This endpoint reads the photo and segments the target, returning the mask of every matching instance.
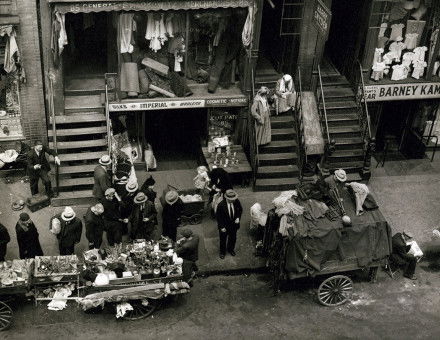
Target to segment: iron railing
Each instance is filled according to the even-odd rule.
[[[302,113],[302,81],[300,67],[298,67],[297,72],[297,92],[296,90],[297,95],[295,105],[295,110],[292,112],[294,120],[296,124],[296,129],[298,148],[298,163],[299,171],[300,175],[298,176],[301,182],[303,178],[303,171],[304,165],[307,161],[307,156],[305,148],[305,144],[304,125]]]
[[[359,68],[359,72],[360,76],[359,80],[356,85],[355,91],[357,91],[356,94],[361,111],[360,119],[360,123],[361,123],[363,127],[362,134],[362,138],[364,141],[367,136],[370,141],[372,137],[371,126],[371,121],[368,109],[368,105],[366,100],[365,89],[365,83],[363,75],[363,70],[361,62],[358,59],[357,61]]]
[[[105,76],[105,113],[106,121],[107,135],[107,139],[108,151],[109,155],[112,155],[112,135],[111,121],[109,111],[109,90],[113,89],[115,98],[113,99],[116,99],[116,86],[117,76],[119,76],[115,73],[106,73]]]
[[[49,114],[52,120],[52,131],[53,149],[56,155],[58,154],[57,141],[57,137],[56,120],[54,102],[54,92],[53,87],[54,77],[51,73],[48,76],[48,104]],[[59,165],[54,161],[55,167],[55,185],[56,195],[59,196]]]
[[[256,133],[257,123],[255,119],[251,113],[253,102],[255,95],[255,78],[254,71],[255,70],[251,69],[252,97],[249,103],[248,127],[249,135],[250,158],[251,162],[252,172],[252,177],[253,189],[255,189],[257,175],[259,164],[259,149],[258,144],[256,138]]]
[[[321,125],[323,131],[325,127],[326,132],[327,140],[328,144],[332,143],[331,142],[328,124],[326,105],[323,87],[322,77],[321,73],[320,64],[316,67],[318,68],[318,72],[319,88],[316,89],[317,105],[319,114],[321,118]],[[326,126],[322,126],[323,122]],[[322,107],[321,109],[321,105],[322,103]]]

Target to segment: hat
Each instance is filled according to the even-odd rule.
[[[165,201],[170,205],[174,203],[178,200],[179,197],[177,191],[171,190],[172,191],[168,191],[165,196]]]
[[[345,225],[349,225],[351,224],[351,220],[349,216],[345,215],[343,216],[342,217],[342,223]]]
[[[287,74],[283,75],[284,82],[285,80],[287,82],[292,80],[292,77],[288,74]]]
[[[403,37],[402,36],[398,36],[398,38],[397,36],[395,40],[398,42],[403,41]]]
[[[138,189],[138,184],[135,182],[130,182],[132,183],[127,183],[125,189],[126,187],[126,191],[131,193],[137,191]]]
[[[337,179],[341,182],[345,182],[347,179],[346,173],[343,169],[339,169],[335,171],[334,174],[336,178]]]
[[[100,159],[99,160],[99,164],[106,166],[106,165],[110,165],[112,163],[111,159],[109,155],[102,155]]]
[[[403,235],[404,235],[408,238],[413,238],[413,234],[411,232],[407,231],[403,231]]]
[[[143,192],[139,192],[135,197],[134,199],[134,203],[138,204],[143,203],[147,201],[147,197],[146,196]]]
[[[38,140],[37,139],[34,143],[34,146],[41,145],[43,145],[42,141]]]
[[[95,204],[95,205],[91,207],[92,212],[99,213],[97,214],[102,214],[104,212],[104,208],[102,204],[100,203],[99,203]]]
[[[28,214],[26,213],[21,213],[19,216],[20,221],[26,222],[26,221],[30,220],[30,218]]]
[[[229,200],[235,200],[239,197],[238,196],[234,190],[230,189],[226,190],[225,194],[225,198]]]
[[[192,236],[193,234],[192,230],[187,228],[186,228],[181,231],[181,235],[186,238],[188,238]]]
[[[146,179],[145,183],[144,184],[144,185],[149,186],[151,186],[155,184],[155,182],[154,178],[150,175],[150,177]]]
[[[105,196],[114,195],[116,191],[115,190],[114,188],[108,188],[107,190],[106,188],[105,195]]]
[[[75,214],[74,210],[71,207],[67,206],[64,210],[62,214],[61,213],[61,218],[65,221],[69,221],[74,219],[76,215]]]

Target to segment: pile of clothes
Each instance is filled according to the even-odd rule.
[[[181,195],[179,196],[183,203],[198,202],[199,202],[203,200],[201,195],[197,194],[192,195],[188,194],[186,195]]]

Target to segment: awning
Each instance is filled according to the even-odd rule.
[[[204,9],[227,8],[243,8],[252,6],[255,0],[176,0],[172,1],[168,0],[133,1],[123,0],[96,0],[92,1],[82,0],[48,0],[48,2],[54,4],[55,10],[61,13],[80,13],[120,11],[155,11],[178,10],[193,10]]]

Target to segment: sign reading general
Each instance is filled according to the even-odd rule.
[[[158,101],[160,100],[137,102],[109,103],[109,112],[136,111],[160,110],[171,109],[201,108],[208,107],[238,107],[247,105],[247,98],[243,96],[244,97],[228,98],[197,99],[169,100]]]
[[[366,100],[371,102],[376,101],[406,100],[440,98],[440,83],[411,83],[409,84],[394,84],[372,85],[365,86],[365,92]]]
[[[329,31],[331,20],[331,12],[321,0],[317,0],[313,14],[313,22],[315,26],[318,30],[321,35],[326,36],[327,36]]]

